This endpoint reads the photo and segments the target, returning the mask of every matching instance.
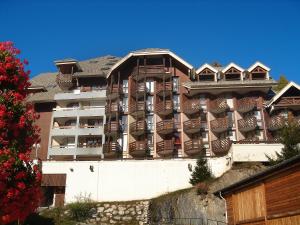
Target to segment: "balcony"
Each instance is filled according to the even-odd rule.
[[[169,100],[165,100],[167,101],[160,102],[155,105],[155,112],[160,116],[165,116],[170,114],[173,113],[173,101]]]
[[[214,120],[213,120],[210,122],[211,128],[212,131],[217,133],[221,133],[226,131],[230,128],[232,127],[232,122],[228,120],[230,119],[227,117],[223,117],[225,118],[218,118]]]
[[[209,106],[210,113],[211,112],[217,114],[227,111],[229,108],[228,103],[227,105],[227,100],[223,98],[217,98],[217,99],[210,101]]]
[[[188,115],[190,115],[200,112],[201,109],[200,104],[200,100],[187,100],[187,101],[183,103],[183,112]]]
[[[108,99],[115,99],[120,96],[120,95],[122,92],[122,90],[121,85],[115,84],[112,85],[107,87],[106,91],[106,95]]]
[[[134,157],[142,157],[146,155],[148,147],[147,144],[147,142],[143,140],[144,141],[136,141],[129,144],[129,154]]]
[[[161,77],[165,76],[165,78],[170,77],[171,75],[171,73],[168,68],[167,68],[163,65],[145,65],[147,66],[143,66],[135,67],[132,74],[133,79],[138,80],[143,79],[147,77]]]
[[[243,97],[245,98],[242,98],[238,100],[237,101],[237,111],[241,113],[245,113],[253,110],[257,106],[257,102],[255,98],[247,97]]]
[[[193,134],[199,132],[200,132],[201,128],[202,128],[201,124],[201,120],[199,119],[190,119],[192,120],[185,121],[183,124],[183,126],[185,133],[189,134]]]
[[[79,128],[81,128],[77,130],[77,134],[80,135],[98,135],[103,134],[103,125],[88,125],[84,124],[86,125],[80,125]]]
[[[156,124],[156,130],[158,134],[164,135],[168,134],[173,133],[175,129],[174,122],[173,120],[165,120],[161,121],[157,123]]]
[[[120,107],[118,103],[111,103],[105,106],[105,114],[108,115],[114,116],[115,115],[116,117],[116,113],[117,115],[120,111]]]
[[[202,139],[194,139],[184,142],[184,150],[187,155],[196,155],[200,153],[203,149],[203,143]]]
[[[69,155],[78,156],[100,156],[102,148],[101,146],[97,147],[87,147],[83,148],[79,147],[78,148],[72,147],[64,147],[60,146],[62,147],[50,147],[48,150],[48,156],[71,156]]]
[[[130,115],[131,115],[136,118],[141,117],[145,115],[146,107],[146,102],[142,101],[138,101],[138,102],[131,104],[130,107],[129,111]]]
[[[102,106],[92,106],[74,107],[67,107],[61,108],[63,107],[58,107],[53,109],[53,116],[54,118],[63,117],[73,117],[82,116],[89,117],[103,115],[105,112],[104,105]]]
[[[250,116],[252,117],[250,117],[243,119],[238,120],[238,125],[239,131],[244,132],[248,132],[256,129],[257,127],[258,126],[256,117]]]
[[[300,104],[300,96],[292,96],[290,97],[282,97],[279,102],[274,106],[276,107],[281,106],[285,107],[286,106],[299,106]]]
[[[82,89],[78,89],[71,91],[66,91],[62,93],[59,93],[55,94],[54,99],[55,100],[73,100],[96,99],[106,99],[106,90],[105,92],[106,87],[104,88],[92,89],[91,86],[88,90],[85,86],[85,89],[81,88]]]
[[[273,116],[270,118],[269,119],[268,124],[268,128],[270,131],[274,131],[282,129],[285,125],[285,118],[281,116],[276,115],[278,116]]]
[[[144,83],[136,83],[138,84],[133,83],[132,85],[131,92],[131,96],[135,98],[140,98],[144,96],[145,96],[145,95],[147,92],[146,84]]]
[[[159,96],[170,96],[172,92],[173,88],[172,90],[172,82],[167,82],[163,83],[164,82],[160,83],[157,83],[156,90],[156,94]]]
[[[300,126],[300,116],[296,116],[295,118],[294,116],[294,120],[297,125]]]
[[[112,121],[104,125],[104,132],[106,136],[118,136],[120,131],[120,126],[118,121]]]
[[[158,142],[156,144],[156,150],[157,154],[162,155],[160,156],[165,156],[172,155],[174,152],[175,147],[174,146],[174,141],[172,140],[166,140]]]
[[[211,142],[212,150],[215,155],[223,155],[227,154],[231,146],[232,142],[229,138],[226,138],[222,139],[218,139]]]
[[[129,127],[130,131],[131,134],[135,136],[139,136],[144,134],[146,130],[146,123],[143,119],[142,121],[138,121],[131,123]]]
[[[106,142],[103,146],[103,150],[104,158],[112,158],[116,157],[120,155],[122,151],[122,149],[120,145],[117,141],[112,141],[114,142]]]

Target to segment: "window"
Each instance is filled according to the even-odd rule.
[[[147,96],[147,100],[146,105],[147,109],[149,112],[153,112],[154,110],[154,100],[153,96]]]
[[[154,142],[154,135],[152,134],[148,134],[147,139],[147,143],[149,148],[153,148]]]
[[[149,115],[148,117],[147,115],[147,128],[149,131],[153,131],[154,127],[154,119],[153,115]]]
[[[128,80],[123,80],[123,86],[122,84],[123,92],[123,93],[127,94],[128,92]]]
[[[122,100],[122,108],[124,112],[128,112],[128,97],[124,97]]]
[[[175,92],[179,92],[179,77],[173,77],[173,91]]]
[[[146,81],[146,86],[148,94],[149,93],[153,93],[154,91],[154,81],[148,81],[150,80]]]
[[[173,95],[173,99],[174,107],[175,110],[180,110],[180,96],[178,95]]]
[[[229,131],[228,134],[230,140],[232,141],[236,141],[236,136],[235,131]]]
[[[128,125],[127,127],[128,123],[128,117],[126,116],[122,116],[121,123],[121,128],[123,132],[127,132],[127,131]]]
[[[175,127],[178,129],[180,128],[181,122],[181,118],[179,113],[175,113],[174,116]]]

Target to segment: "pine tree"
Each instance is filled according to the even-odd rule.
[[[278,83],[276,87],[273,89],[277,92],[278,92],[286,86],[289,82],[285,76],[286,75],[281,75],[278,81]]]
[[[193,171],[191,175],[190,182],[193,186],[194,186],[202,182],[210,180],[212,177],[211,171],[210,170],[207,164],[207,159],[202,156],[204,155],[199,155],[198,159],[197,160],[197,164]]]
[[[282,143],[284,147],[283,148],[281,153],[276,152],[276,157],[275,159],[269,156],[267,156],[271,165],[274,165],[279,163],[283,161],[298,155],[300,155],[300,149],[299,145],[300,141],[300,129],[299,125],[294,122],[290,121],[292,122],[288,122],[286,126],[281,130],[280,135],[280,143]]]

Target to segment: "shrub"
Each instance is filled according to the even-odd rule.
[[[83,221],[87,219],[93,215],[93,208],[95,208],[95,203],[91,202],[76,202],[68,205],[67,207],[69,210],[70,215],[71,219],[75,220],[79,222]]]

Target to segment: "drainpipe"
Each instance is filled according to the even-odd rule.
[[[226,200],[222,195],[220,190],[219,195],[222,200],[224,200],[225,204],[225,215],[226,225],[228,223],[228,219],[227,208]]]

